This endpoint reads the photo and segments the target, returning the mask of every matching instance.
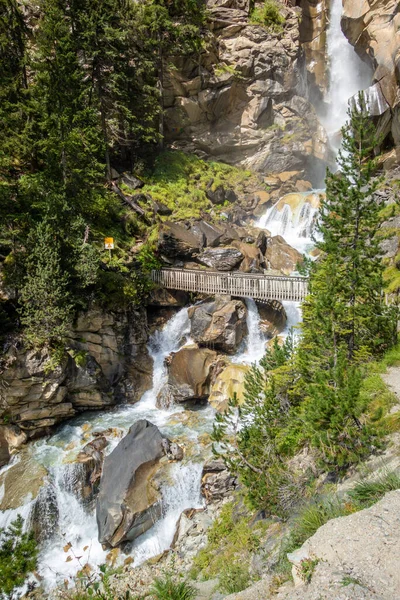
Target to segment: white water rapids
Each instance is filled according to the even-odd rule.
[[[126,434],[133,423],[144,418],[158,426],[163,435],[186,445],[187,452],[183,462],[171,465],[168,481],[161,490],[163,499],[163,516],[148,532],[136,540],[131,550],[135,566],[169,548],[173,538],[177,521],[183,510],[202,506],[200,490],[202,466],[200,455],[199,435],[211,432],[214,415],[213,409],[209,406],[187,412],[181,405],[167,410],[156,408],[156,396],[166,381],[165,358],[189,342],[190,327],[186,307],[175,314],[161,331],[154,332],[149,341],[149,350],[154,362],[152,389],[145,393],[140,402],[132,406],[121,406],[113,411],[83,414],[63,426],[50,438],[32,443],[28,448],[29,460],[44,467],[48,474],[44,485],[38,496],[39,521],[48,534],[41,546],[38,571],[49,588],[74,576],[87,561],[93,567],[105,562],[106,555],[97,539],[97,525],[93,506],[85,506],[76,492],[82,466],[74,463],[77,453],[93,438],[92,433],[112,429]],[[330,65],[329,110],[324,122],[333,145],[336,146],[336,133],[346,120],[348,99],[367,83],[363,65],[347,42],[340,28],[341,0],[333,0],[327,45]],[[273,236],[280,235],[291,245],[303,253],[308,253],[313,247],[312,235],[318,212],[318,204],[312,200],[321,190],[316,190],[304,196],[303,201],[295,205],[282,199],[268,210],[260,219],[256,226],[269,230]],[[232,361],[241,364],[251,364],[260,360],[265,351],[266,338],[260,329],[260,319],[255,301],[246,299],[248,335],[246,342]],[[0,513],[0,527],[5,527],[20,513],[28,524],[36,503],[28,494],[21,507]],[[284,303],[288,319],[285,334],[300,321],[301,315],[298,303]],[[110,453],[121,438],[116,434],[105,451]],[[19,459],[15,458],[2,472],[12,467]],[[72,549],[67,554],[63,548],[68,542]],[[191,418],[182,418],[190,412]]]

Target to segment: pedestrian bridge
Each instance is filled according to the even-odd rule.
[[[151,275],[154,282],[159,285],[168,289],[181,290],[216,295],[227,295],[263,301],[276,300],[302,302],[308,294],[308,278],[301,276],[271,276],[264,274],[251,274],[238,272],[226,272],[203,270],[193,270],[169,268],[165,268],[158,270],[153,270]]]

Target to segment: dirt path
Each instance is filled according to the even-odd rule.
[[[382,379],[388,386],[392,392],[396,394],[397,397],[400,401],[400,367],[389,367],[386,373],[382,375]]]

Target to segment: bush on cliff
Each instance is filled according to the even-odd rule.
[[[263,26],[276,33],[282,31],[285,19],[281,13],[279,5],[275,0],[265,0],[263,4],[256,6],[251,13],[250,18],[250,23]]]

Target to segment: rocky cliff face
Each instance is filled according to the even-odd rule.
[[[380,117],[381,132],[391,140],[397,147],[400,143],[400,19],[399,4],[397,0],[361,0],[357,2],[350,0],[344,0],[344,14],[342,22],[343,31],[360,56],[371,63],[374,69],[374,78],[373,85],[368,92],[372,115]]]
[[[274,33],[265,27],[251,24],[249,20],[249,2],[244,0],[208,0],[209,17],[206,50],[198,57],[174,60],[174,69],[169,70],[165,85],[166,129],[167,139],[177,147],[191,151],[200,151],[228,163],[237,164],[265,173],[309,169],[311,163],[323,165],[329,158],[326,136],[308,99],[307,84],[306,57],[300,43],[299,23],[302,11],[300,7],[288,7],[283,2],[280,9],[286,20],[281,33]],[[307,52],[316,56],[323,46],[324,19],[314,16],[320,9],[307,0],[305,4],[310,15],[309,27],[303,26],[303,38],[308,40]],[[314,77],[322,88],[324,76],[321,69]]]
[[[323,97],[327,89],[328,81],[326,65],[326,35],[328,23],[329,9],[329,0],[300,0],[299,4],[302,10],[302,16],[300,24],[300,41],[305,52],[308,77],[311,97],[315,95],[318,100]]]
[[[148,339],[145,309],[124,313],[105,313],[97,308],[79,316],[70,336],[67,351],[57,359],[46,352],[31,351],[15,345],[10,346],[4,357],[5,366],[0,379],[0,389],[1,411],[5,422],[17,427],[4,433],[10,444],[19,443],[18,428],[23,432],[22,438],[28,438],[47,433],[51,427],[81,411],[109,407],[122,399],[133,402],[139,399],[144,391],[150,387],[152,367],[146,344]]]

